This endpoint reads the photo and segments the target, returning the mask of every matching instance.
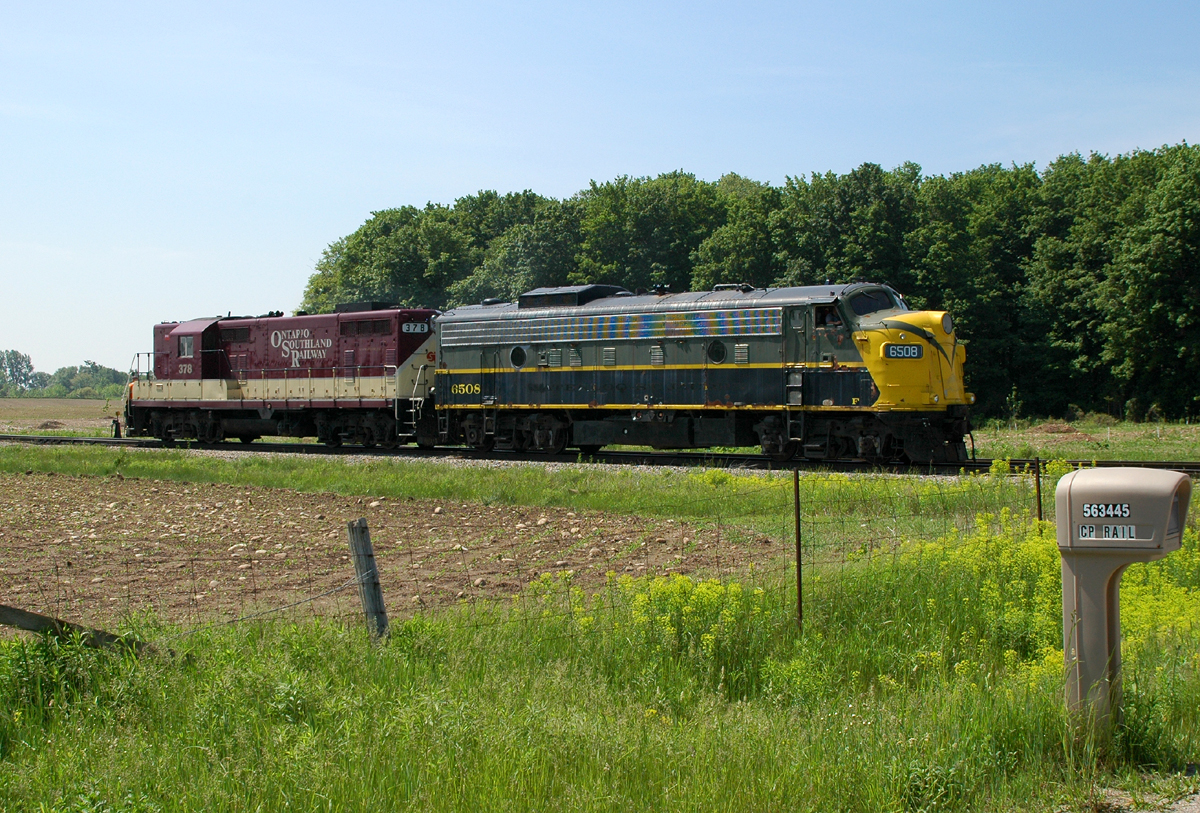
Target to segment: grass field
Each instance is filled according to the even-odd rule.
[[[378,457],[350,459],[244,453],[229,455],[182,450],[135,450],[82,447],[39,448],[14,445],[0,446],[0,471],[121,476],[206,483],[217,482],[366,496],[452,499],[483,504],[545,506],[720,523],[754,533],[788,538],[793,532],[791,473],[632,468],[597,465],[465,465],[458,461]],[[1003,508],[1025,507],[1035,514],[1032,481],[1026,477],[986,476],[943,478],[805,473],[801,479],[801,498],[815,534],[835,535],[844,543],[846,539],[929,537],[967,526],[980,511],[996,514]],[[1044,486],[1052,494],[1053,479],[1069,470],[1061,466],[1050,471]]]
[[[38,434],[68,436],[111,436],[111,420],[121,417],[122,403],[119,399],[108,400],[29,398],[0,398],[0,434]]]
[[[978,456],[988,458],[1028,458],[1084,460],[1141,460],[1192,461],[1200,459],[1200,425],[1173,423],[1149,423],[1111,422],[1100,416],[1072,424],[1052,421],[1035,423],[1023,422],[1013,428],[994,422],[986,422],[983,427],[975,430],[974,437]]]
[[[565,574],[541,577],[507,600],[396,619],[390,641],[372,648],[361,630],[312,620],[207,627],[188,635],[147,615],[126,619],[125,627],[173,652],[139,658],[39,640],[0,643],[0,809],[80,811],[351,809],[415,810],[1101,810],[1106,788],[1121,787],[1145,804],[1200,790],[1180,769],[1200,760],[1200,550],[1193,520],[1183,550],[1158,563],[1129,568],[1122,585],[1125,670],[1124,722],[1109,735],[1078,726],[1063,712],[1059,562],[1051,527],[1030,520],[1027,479],[988,475],[952,479],[806,475],[801,481],[808,528],[845,555],[807,572],[804,634],[796,630],[794,585],[776,573],[750,572],[734,581],[616,576],[586,593]],[[790,478],[722,472],[625,471],[591,466],[486,468],[424,463],[251,457],[229,460],[185,452],[0,447],[0,469],[261,485],[368,495],[437,496],[478,504],[561,506],[727,523],[752,533],[790,523]],[[882,538],[889,556],[856,555]]]
[[[175,653],[138,659],[39,640],[0,645],[0,806],[7,810],[712,810],[1099,810],[1102,788],[1118,786],[1150,799],[1196,791],[1196,780],[1176,772],[1200,754],[1200,665],[1197,661],[1200,560],[1193,532],[1181,553],[1161,564],[1136,567],[1125,576],[1126,678],[1124,723],[1109,738],[1076,726],[1063,711],[1056,552],[1050,534],[1012,522],[998,535],[986,530],[943,542],[909,545],[903,555],[825,574],[810,593],[804,635],[795,630],[791,595],[782,584],[624,578],[586,595],[562,579],[540,581],[511,603],[416,618],[396,625],[388,643],[372,648],[361,631],[312,622],[219,627],[167,641]],[[174,632],[134,618],[130,626],[147,639]]]

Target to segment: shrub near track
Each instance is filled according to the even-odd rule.
[[[1180,794],[1190,786],[1168,773],[1200,757],[1200,545],[1190,530],[1179,553],[1126,573],[1122,598],[1126,630],[1125,719],[1110,740],[1074,728],[1063,711],[1058,560],[1050,527],[1002,515],[982,518],[970,534],[908,544],[896,555],[822,571],[806,598],[806,631],[795,632],[793,593],[774,583],[698,581],[684,577],[611,578],[603,590],[585,595],[564,575],[543,578],[507,603],[461,608],[396,624],[388,644],[371,648],[360,631],[312,622],[210,628],[174,641],[175,659],[87,653],[48,641],[20,641],[0,649],[0,806],[12,810],[338,809],[663,810],[889,810],[1042,809],[1089,804],[1104,783]],[[150,639],[168,632],[142,621],[137,631]],[[1158,772],[1148,786],[1138,771]]]

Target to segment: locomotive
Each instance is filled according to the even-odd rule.
[[[945,464],[965,461],[971,395],[963,387],[964,350],[945,311],[911,311],[897,292],[884,284],[856,283],[775,289],[723,284],[708,292],[635,294],[615,286],[593,284],[532,290],[511,304],[493,300],[440,313],[427,309],[384,308],[379,302],[340,306],[333,315],[200,320],[156,326],[154,352],[130,385],[126,416],[131,434],[213,441],[235,436],[247,441],[266,435],[314,436],[326,443],[449,445],[558,453],[571,446],[589,454],[609,445],[638,445],[664,449],[758,446],[773,459],[855,459]]]
[[[609,444],[631,444],[673,449],[756,445],[775,460],[848,458],[945,464],[967,460],[964,436],[970,431],[969,406],[975,398],[963,388],[964,346],[958,342],[948,312],[909,310],[900,294],[884,284],[860,283],[760,290],[748,285],[720,285],[708,292],[634,294],[614,286],[588,285],[533,290],[512,303],[488,303],[454,309],[438,316],[438,367],[435,378],[440,439],[484,449],[499,448],[557,453],[571,445],[589,454]]]
[[[347,441],[367,446],[393,447],[404,441],[420,440],[426,446],[435,442],[436,422],[431,412],[422,420],[436,358],[433,319],[438,312],[430,309],[397,309],[370,302],[341,305],[333,314],[284,316],[277,312],[258,317],[221,317],[157,324],[153,330],[153,352],[136,355],[127,392],[125,418],[130,436],[153,436],[169,442],[186,437],[212,443],[233,437],[247,443],[263,436],[315,437],[332,447]]]

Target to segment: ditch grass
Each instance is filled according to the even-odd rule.
[[[1200,425],[1166,422],[1117,422],[1104,415],[1092,415],[1072,424],[1059,421],[1040,422],[1018,421],[1013,425],[998,421],[989,421],[974,431],[977,456],[985,458],[1025,459],[1122,460],[1200,461]]]
[[[730,528],[731,533],[786,539],[794,535],[793,492],[791,472],[625,467],[599,465],[523,464],[495,466],[394,458],[347,458],[254,454],[231,459],[183,450],[147,450],[80,447],[36,447],[15,445],[0,446],[0,472],[46,472],[74,476],[120,476],[197,483],[214,483],[391,498],[411,498],[608,512],[675,519]],[[998,514],[1003,507],[1026,506],[1036,515],[1032,478],[1007,475],[1007,466],[997,465],[994,474],[953,477],[880,476],[806,472],[800,476],[800,498],[807,527],[806,546],[816,550],[835,545],[839,550],[893,548],[907,539],[932,538],[969,527],[979,513]],[[1053,482],[1070,468],[1055,463],[1043,478],[1043,505],[1052,509]]]
[[[215,626],[182,638],[148,618],[130,619],[131,630],[176,651],[140,659],[41,639],[0,644],[0,807],[14,811],[283,810],[795,810],[910,811],[1098,809],[1103,787],[1175,798],[1200,788],[1178,770],[1200,760],[1200,547],[1189,530],[1182,550],[1161,562],[1130,567],[1122,587],[1125,669],[1124,722],[1110,733],[1093,731],[1064,713],[1058,563],[1052,528],[1003,511],[963,534],[905,545],[893,556],[823,571],[806,588],[804,634],[795,629],[795,592],[772,580],[697,581],[684,577],[615,578],[591,595],[573,586],[568,576],[545,577],[508,602],[452,610],[395,623],[387,643],[371,647],[362,631],[314,620]]]

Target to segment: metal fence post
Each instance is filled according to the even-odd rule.
[[[372,545],[370,540],[367,521],[364,517],[348,523],[348,531],[351,553],[356,573],[363,610],[372,639],[378,639],[388,636],[388,623]]]
[[[1037,518],[1039,522],[1043,520],[1043,512],[1041,478],[1041,470],[1040,457],[1035,457],[1034,463],[1035,473],[1035,483],[1037,506]]]
[[[797,595],[797,618],[798,630],[802,633],[803,625],[802,573],[802,542],[801,519],[799,487],[799,469],[793,469],[793,485],[795,532],[796,573]]]

